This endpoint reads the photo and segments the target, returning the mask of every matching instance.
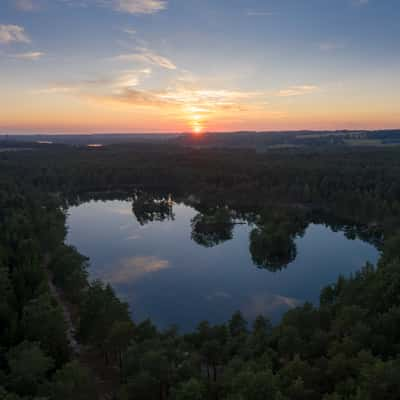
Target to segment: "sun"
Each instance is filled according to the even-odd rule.
[[[199,135],[203,133],[205,125],[204,116],[199,113],[192,112],[191,108],[188,117],[189,125],[191,126],[191,130],[194,135]]]
[[[198,125],[197,125],[193,127],[193,133],[196,134],[201,134],[203,130],[202,126]]]
[[[195,115],[192,118],[192,130],[194,134],[199,135],[203,132],[204,127],[201,116]]]

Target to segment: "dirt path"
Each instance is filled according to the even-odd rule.
[[[47,279],[50,291],[52,295],[56,300],[62,310],[67,329],[66,333],[70,348],[72,352],[75,356],[79,356],[81,352],[81,347],[75,337],[76,331],[69,308],[63,298],[60,292],[53,282],[53,276],[51,272],[48,267],[50,262],[50,258],[47,254],[44,258],[44,269],[47,275]]]
[[[67,330],[66,333],[70,348],[73,354],[77,356],[81,355],[81,347],[79,343],[76,339],[76,330],[74,325],[72,321],[71,313],[69,309],[63,300],[60,293],[53,283],[51,273],[47,270],[48,278],[48,283],[50,291],[53,296],[57,301],[63,312],[65,322],[67,326]]]
[[[83,346],[79,342],[76,338],[76,330],[73,317],[74,315],[71,311],[71,307],[67,300],[64,297],[62,291],[55,286],[53,282],[53,275],[48,267],[50,263],[50,257],[46,254],[43,264],[47,277],[50,292],[55,299],[62,310],[67,329],[66,333],[70,348],[73,356],[79,360],[81,364],[85,366],[91,370],[95,377],[98,395],[98,399],[103,400],[110,400],[115,399],[115,388],[118,387],[119,377],[114,368],[104,365],[103,361],[97,352]]]

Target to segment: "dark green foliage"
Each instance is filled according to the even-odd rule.
[[[0,153],[0,327],[0,399],[12,400],[51,399],[95,399],[97,395],[94,376],[76,361],[70,361],[62,313],[49,292],[47,264],[55,283],[80,313],[79,337],[85,345],[100,352],[122,383],[115,390],[121,400],[384,400],[400,399],[400,237],[397,233],[400,222],[400,152],[396,149],[303,151],[273,152],[262,154],[243,151],[185,149],[167,146],[109,146],[98,152],[65,147],[12,154]],[[199,213],[192,221],[192,236],[199,243],[210,246],[229,240],[235,223],[244,219],[254,224],[250,242],[251,256],[258,266],[276,271],[289,263],[296,255],[295,240],[310,222],[325,222],[334,229],[344,229],[349,238],[360,237],[384,249],[378,266],[367,265],[349,279],[339,277],[336,283],[322,290],[320,307],[306,304],[287,313],[275,328],[263,317],[257,318],[250,329],[239,311],[225,324],[213,326],[203,321],[192,334],[180,335],[175,328],[160,333],[150,321],[133,324],[126,304],[116,297],[111,287],[99,282],[87,283],[88,260],[64,243],[66,199],[90,198],[90,192],[103,190],[105,198],[133,194],[133,210],[141,224],[173,217],[168,194],[194,205]]]
[[[53,382],[49,386],[50,390],[49,391],[52,399],[56,400],[81,400],[96,399],[96,388],[94,380],[95,379],[92,375],[90,371],[83,367],[76,361],[72,361],[64,366],[62,369],[56,372],[53,378]]]
[[[17,346],[10,349],[7,355],[8,364],[9,366],[8,385],[13,391],[21,395],[37,394],[41,384],[45,382],[47,375],[53,366],[53,360],[42,351],[38,344],[31,342],[22,342]]]
[[[62,244],[65,234],[65,216],[57,202],[28,185],[3,185],[4,175],[0,169],[0,256],[0,398],[8,400],[32,400],[47,399],[48,386],[54,372],[69,360],[70,353],[66,336],[66,327],[63,314],[50,292],[46,270],[47,261]],[[74,257],[82,258],[75,251]],[[9,179],[16,179],[14,175]]]
[[[123,360],[123,354],[133,338],[134,325],[131,321],[127,304],[120,301],[116,296],[110,285],[105,285],[99,281],[94,281],[85,292],[81,305],[80,312],[79,338],[85,343],[95,347],[101,351],[105,358],[106,363],[109,363],[111,357],[117,360],[119,367],[122,368]]]
[[[227,399],[248,400],[264,400],[266,399],[277,400],[282,398],[278,388],[278,381],[270,369],[264,369],[260,371],[244,368],[234,376],[231,379],[228,391]]]
[[[206,391],[205,385],[201,381],[194,378],[192,378],[186,382],[180,384],[174,391],[172,395],[172,399],[177,400],[203,400],[205,395]]]
[[[81,297],[84,290],[87,286],[87,273],[88,259],[77,252],[73,247],[65,245],[61,245],[55,251],[49,266],[53,274],[54,283],[63,289],[70,301],[74,303],[78,303],[82,300]]]
[[[48,294],[44,294],[36,299],[30,301],[24,308],[21,323],[25,338],[32,341],[36,341],[40,343],[42,348],[55,360],[58,366],[68,360],[69,354],[68,344],[65,335],[66,326],[62,312],[56,304],[52,300]]]

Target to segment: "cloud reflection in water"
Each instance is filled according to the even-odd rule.
[[[154,256],[137,256],[121,259],[114,267],[110,274],[104,277],[107,281],[113,284],[129,284],[141,278],[145,275],[163,270],[169,268],[170,264],[168,260],[164,260]]]
[[[297,307],[303,303],[301,300],[289,297],[267,293],[259,293],[250,297],[249,301],[242,306],[242,311],[246,318],[253,319],[260,315],[264,315],[268,317],[273,315],[277,313],[277,312],[281,313],[293,308]]]

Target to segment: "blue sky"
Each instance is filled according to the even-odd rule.
[[[0,83],[3,88],[0,98],[0,130],[14,132],[123,132],[231,130],[373,128],[400,127],[400,81],[398,72],[400,68],[400,1],[393,0],[169,0],[2,0],[0,7]]]

